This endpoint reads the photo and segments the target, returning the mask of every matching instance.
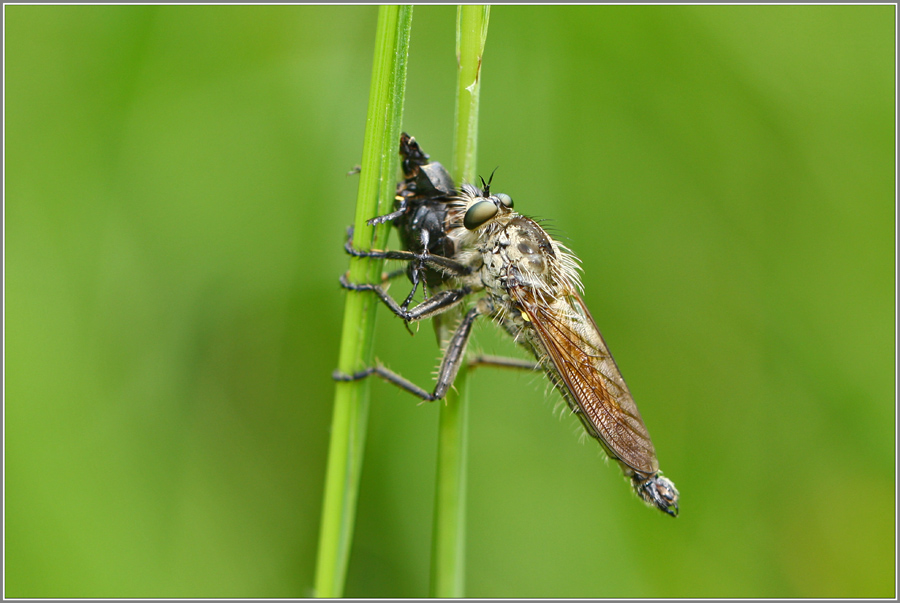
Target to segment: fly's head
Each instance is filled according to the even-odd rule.
[[[484,237],[495,230],[498,225],[516,214],[513,209],[513,202],[510,196],[502,193],[492,195],[487,184],[483,190],[469,184],[463,184],[456,205],[457,213],[463,216],[461,226],[470,234],[470,238]]]

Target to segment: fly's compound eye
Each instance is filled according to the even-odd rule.
[[[513,208],[513,201],[509,195],[502,193],[495,195],[495,196],[501,203],[504,207],[509,208]]]
[[[496,215],[499,210],[496,204],[488,200],[483,200],[475,203],[468,209],[464,217],[464,224],[465,228],[471,231],[481,226]]]

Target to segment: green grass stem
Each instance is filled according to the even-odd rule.
[[[454,388],[448,394],[440,412],[437,476],[432,548],[431,597],[463,598],[465,585],[465,540],[467,421],[468,414],[467,369],[465,365],[459,371]],[[457,14],[457,31],[456,50],[459,63],[452,175],[457,183],[474,181],[476,170],[480,73],[481,62],[487,31],[490,6],[459,6]],[[447,333],[441,333],[442,339],[446,339]]]
[[[366,219],[389,212],[392,208],[399,159],[397,151],[405,90],[408,49],[413,7],[393,5],[379,7],[374,59],[356,210],[354,244],[363,250],[387,239],[389,224],[373,229],[366,225]],[[358,490],[364,451],[369,403],[369,380],[336,383],[335,397],[328,457],[314,589],[317,597],[337,598],[343,595],[355,519]],[[338,369],[348,374],[361,370],[372,363],[375,311],[379,303],[373,295],[346,295]],[[350,262],[350,282],[374,282],[380,278],[383,261],[353,258]]]

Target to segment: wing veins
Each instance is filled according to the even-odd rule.
[[[657,466],[654,447],[638,410],[629,392],[617,382],[621,377],[595,324],[580,298],[573,295],[582,306],[584,314],[576,313],[567,320],[557,319],[552,309],[543,304],[532,303],[520,289],[516,296],[533,323],[549,356],[562,378],[563,383],[606,446],[622,461],[639,471],[656,472]],[[602,349],[569,325],[578,321],[585,329],[593,330]],[[601,369],[600,362],[608,358],[616,375],[609,375]],[[608,385],[614,386],[618,395],[613,395]],[[591,348],[596,354],[587,353],[585,347]]]

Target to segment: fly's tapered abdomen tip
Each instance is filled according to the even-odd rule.
[[[645,502],[656,507],[669,515],[677,518],[679,510],[678,504],[679,492],[672,481],[658,474],[656,474],[646,479],[641,478],[636,475],[632,477],[634,487],[637,492]]]

